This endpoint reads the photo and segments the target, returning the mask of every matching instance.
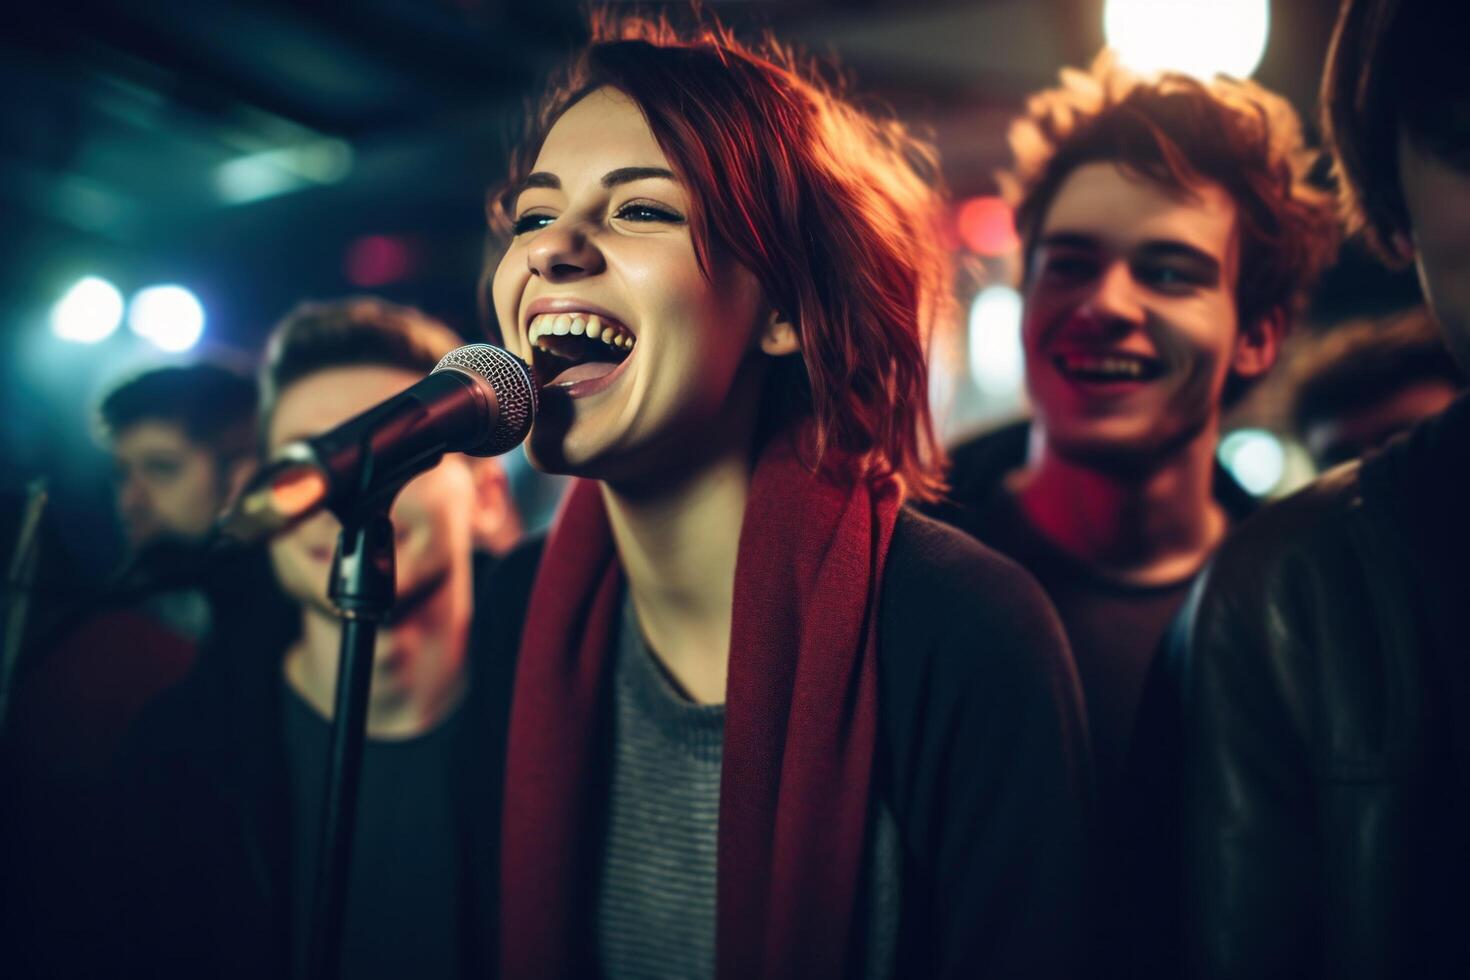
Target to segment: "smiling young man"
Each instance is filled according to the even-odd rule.
[[[1339,467],[1302,492],[1259,513],[1223,546],[1191,608],[1188,633],[1186,761],[1188,768],[1185,911],[1189,975],[1200,977],[1382,978],[1464,976],[1470,967],[1464,896],[1470,869],[1470,676],[1465,612],[1470,584],[1470,400],[1463,395],[1445,410],[1358,464]],[[1446,345],[1462,367],[1470,366],[1470,77],[1458,42],[1470,33],[1470,7],[1428,0],[1351,0],[1343,4],[1323,84],[1324,107],[1349,217],[1392,262],[1413,261]]]
[[[1249,502],[1214,463],[1222,408],[1235,392],[1269,370],[1302,292],[1334,250],[1330,199],[1303,182],[1307,161],[1296,116],[1284,101],[1255,85],[1221,80],[1206,84],[1175,75],[1144,81],[1125,74],[1105,55],[1088,72],[1064,71],[1062,86],[1034,95],[1011,131],[1016,167],[1002,179],[1012,193],[1025,254],[1023,341],[1034,420],[955,448],[951,500],[940,515],[1019,561],[1038,577],[1063,616],[1083,683],[1103,807],[1117,791],[1144,685],[1160,640],[1199,569]]]
[[[1158,652],[1195,576],[1251,501],[1215,462],[1223,406],[1269,369],[1304,291],[1334,251],[1336,238],[1330,198],[1304,181],[1308,162],[1296,115],[1282,99],[1251,83],[1164,76],[1147,81],[1127,75],[1104,54],[1088,72],[1064,71],[1062,86],[1034,95],[1011,131],[1016,166],[1002,181],[1014,200],[1024,259],[1023,345],[1033,418],[954,449],[951,499],[937,514],[1014,559],[1035,575],[1062,615],[1084,690],[1097,782],[1098,811],[1090,921],[1098,942],[1093,975],[1167,975],[1177,955],[1173,906],[1177,708]]]
[[[122,901],[128,936],[149,975],[290,976],[304,962],[314,885],[341,629],[325,591],[339,527],[334,517],[321,512],[271,543],[271,560],[285,603],[262,599],[253,617],[216,637],[192,677],[141,719],[121,766],[125,846]],[[455,454],[406,485],[394,503],[397,603],[375,649],[343,951],[343,974],[351,976],[475,976],[483,954],[476,909],[491,822],[476,773],[496,666],[475,660],[476,600],[476,544],[503,539],[516,520],[498,462]],[[276,328],[263,367],[261,427],[268,456],[291,441],[321,433],[409,387],[459,342],[452,330],[414,310],[364,298],[301,306]]]

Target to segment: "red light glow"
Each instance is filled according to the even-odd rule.
[[[964,202],[958,210],[956,223],[960,239],[970,251],[983,256],[994,257],[1008,254],[1019,247],[1019,241],[1015,229],[1013,212],[1009,205],[998,196],[974,197]]]
[[[350,282],[359,287],[378,287],[402,280],[412,271],[413,257],[410,249],[403,239],[385,235],[368,235],[356,239],[348,246],[344,258],[344,272]]]

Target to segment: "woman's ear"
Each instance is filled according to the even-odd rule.
[[[761,332],[759,341],[762,352],[770,356],[779,357],[799,353],[801,349],[800,341],[795,325],[778,311],[772,310],[768,321]]]

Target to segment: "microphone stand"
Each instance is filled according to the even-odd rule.
[[[46,478],[37,478],[28,485],[26,502],[22,514],[3,592],[3,644],[0,648],[0,736],[4,735],[11,695],[25,635],[27,618],[31,597],[35,587],[41,547],[40,530],[41,519],[48,500]]]
[[[340,974],[346,903],[368,703],[378,626],[391,610],[395,595],[395,534],[389,511],[398,486],[339,516],[343,525],[330,578],[329,595],[341,619],[340,658],[330,743],[328,771],[308,952],[308,976],[316,980],[335,980]]]

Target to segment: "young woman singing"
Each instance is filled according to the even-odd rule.
[[[500,807],[496,950],[502,976],[1064,976],[1073,966],[1087,775],[1077,681],[1054,615],[1026,573],[973,541],[904,507],[939,492],[941,458],[927,405],[926,338],[948,303],[933,155],[898,126],[855,109],[771,42],[746,47],[715,27],[680,35],[661,23],[601,22],[591,42],[547,93],[491,216],[508,235],[491,286],[502,342],[533,365],[543,402],[527,448],[538,468],[577,477],[547,538],[505,560],[496,592],[507,727],[488,734]]]

